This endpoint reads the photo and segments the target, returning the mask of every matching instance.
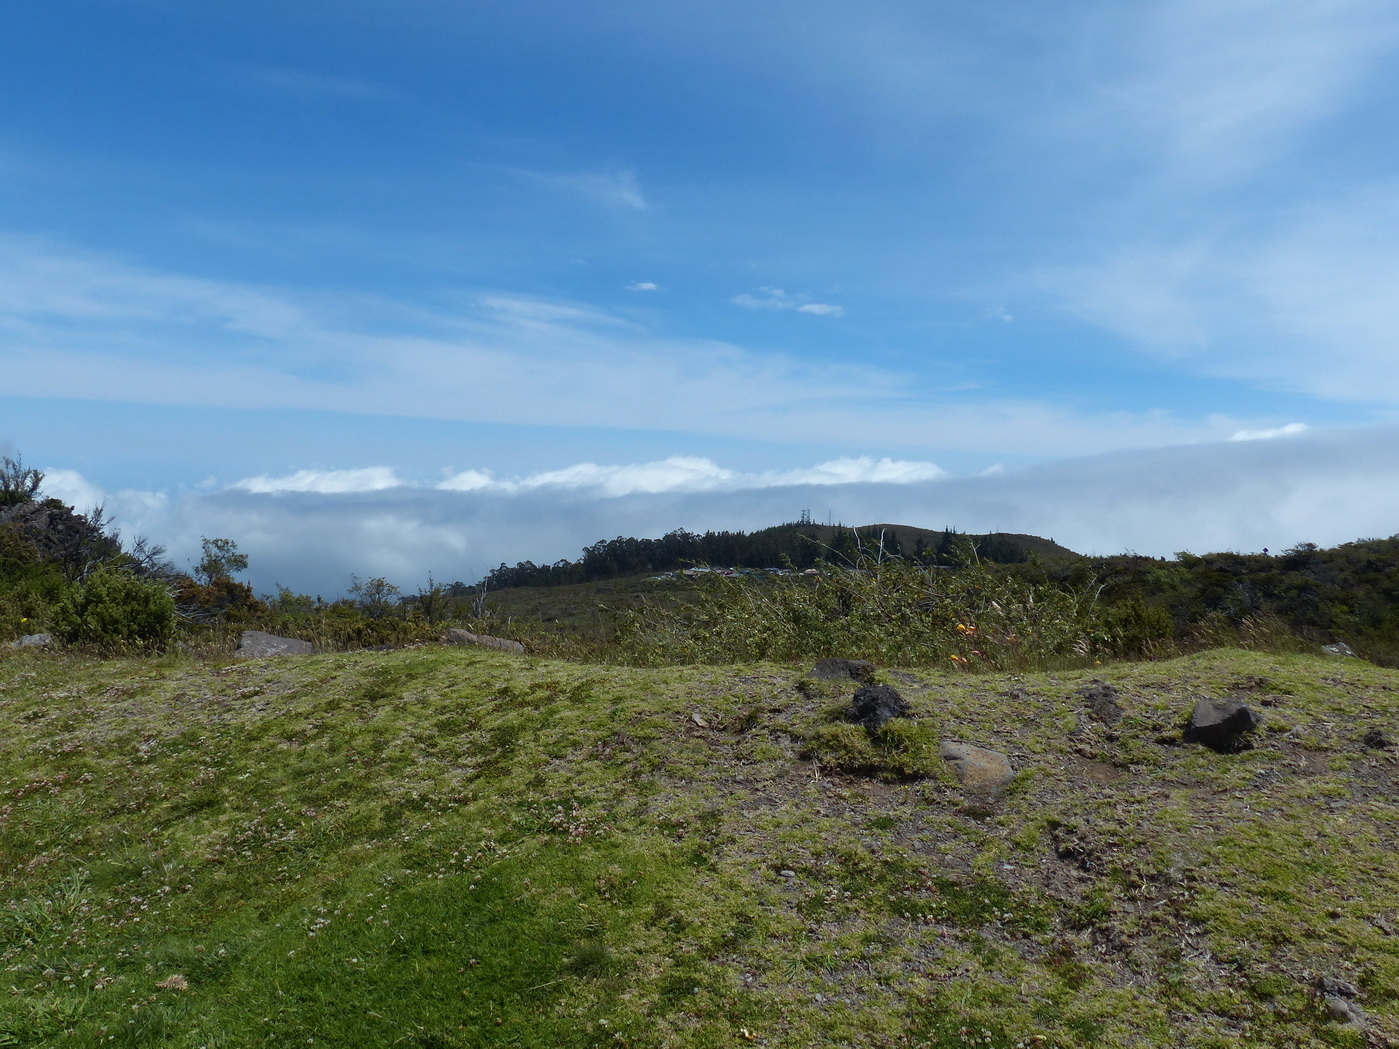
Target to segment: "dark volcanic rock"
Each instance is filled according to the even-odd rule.
[[[1363,742],[1369,749],[1389,749],[1394,746],[1394,741],[1385,731],[1379,728],[1370,728],[1363,737]]]
[[[287,638],[260,631],[249,630],[242,633],[235,655],[240,658],[261,658],[286,655],[310,654],[315,650],[310,643],[303,640]]]
[[[864,685],[855,692],[852,702],[849,719],[872,731],[879,728],[892,719],[906,716],[908,712],[907,704],[902,695],[889,685]]]
[[[1080,689],[1078,693],[1085,701],[1094,719],[1106,725],[1114,725],[1124,716],[1124,709],[1118,701],[1120,694],[1114,686],[1096,680]]]
[[[875,670],[874,664],[866,660],[853,660],[837,658],[829,658],[818,661],[808,674],[812,678],[829,681],[850,680],[868,684],[873,683]]]
[[[1317,989],[1324,995],[1334,995],[1349,998],[1357,998],[1360,992],[1353,983],[1330,976],[1323,975],[1317,978]]]
[[[1247,744],[1242,737],[1258,725],[1258,718],[1248,706],[1237,700],[1218,700],[1207,697],[1200,697],[1195,704],[1183,734],[1185,741],[1197,742],[1221,753],[1231,753],[1246,748]]]

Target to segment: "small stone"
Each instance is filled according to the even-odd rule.
[[[793,879],[797,876],[795,871],[788,869],[782,869],[779,873],[782,878],[787,879]]]
[[[692,713],[690,716],[691,721],[696,725],[702,728],[708,728],[709,726],[708,722],[698,713]]]
[[[961,783],[967,790],[975,792],[993,792],[1003,787],[1014,778],[1015,773],[1007,756],[999,752],[959,742],[943,742],[940,746],[940,756],[949,763]]]
[[[1343,642],[1338,642],[1322,646],[1322,651],[1329,655],[1348,658],[1356,658],[1356,654],[1352,648],[1347,644]]]
[[[1339,1023],[1360,1024],[1364,1022],[1365,1015],[1362,1009],[1353,1002],[1343,996],[1325,996],[1324,1003],[1331,1018]]]

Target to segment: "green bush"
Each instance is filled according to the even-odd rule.
[[[161,649],[171,640],[176,624],[175,602],[165,586],[157,580],[139,577],[113,567],[103,567],[94,572],[70,591],[58,612],[58,632],[68,642],[114,648],[138,647]]]
[[[40,632],[49,625],[54,608],[61,603],[67,586],[60,567],[40,560],[32,545],[26,542],[12,529],[0,529],[0,641],[9,640],[24,634]]]

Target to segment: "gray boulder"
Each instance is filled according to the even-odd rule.
[[[288,655],[312,654],[315,650],[311,643],[298,639],[287,638],[260,631],[249,630],[242,633],[239,644],[234,654],[237,658],[263,658]]]
[[[851,680],[871,685],[874,680],[875,667],[872,662],[865,660],[853,660],[838,658],[827,658],[818,661],[808,673],[809,677],[819,680],[832,681]]]
[[[898,691],[887,685],[864,685],[855,692],[848,719],[872,731],[879,729],[891,719],[907,716],[908,710],[907,703]]]
[[[489,635],[479,634],[459,628],[452,628],[446,631],[444,638],[445,642],[450,644],[469,645],[484,647],[517,654],[524,654],[526,649],[520,641],[495,637]]]
[[[943,742],[940,746],[940,756],[947,761],[963,787],[974,793],[987,793],[999,790],[1014,778],[1015,772],[1007,756],[999,752],[959,742]]]
[[[1200,697],[1196,702],[1182,735],[1186,741],[1199,743],[1221,753],[1229,753],[1244,749],[1248,746],[1243,736],[1259,725],[1259,719],[1247,705],[1237,700],[1217,700],[1207,697]]]
[[[9,643],[7,647],[18,649],[32,648],[39,649],[51,648],[54,644],[54,638],[49,633],[39,633],[27,635]]]

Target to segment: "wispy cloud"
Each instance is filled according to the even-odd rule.
[[[627,290],[632,291],[652,292],[658,290],[658,284],[648,281],[638,281],[629,283],[626,287]]]
[[[608,171],[594,171],[551,173],[516,169],[516,174],[536,183],[610,207],[643,212],[650,209],[651,205],[641,188],[633,171],[624,168]]]
[[[1399,278],[1399,184],[1390,183],[1363,188],[1287,214],[1255,230],[1173,243],[1147,243],[1113,248],[1091,263],[1041,272],[1033,280],[1077,317],[1123,337],[1142,352],[1182,362],[1201,373],[1245,380],[1257,386],[1297,391],[1330,399],[1393,405],[1399,385],[1399,301],[1391,292]]]
[[[1121,46],[1114,52],[1123,61],[1124,73],[1098,84],[1095,102],[1085,109],[1098,141],[1158,154],[1174,180],[1208,184],[1245,177],[1295,146],[1318,122],[1345,107],[1399,39],[1399,12],[1386,0],[1343,0],[1322,4],[1298,0],[1171,0],[1113,12],[1109,19]],[[1115,138],[1102,133],[1112,126],[1120,133]]]
[[[1252,430],[1246,429],[1235,432],[1228,439],[1234,442],[1244,441],[1267,440],[1298,435],[1307,431],[1308,427],[1304,423],[1294,422],[1276,428]]]
[[[1222,437],[1253,424],[1247,419],[1177,419],[1165,413],[1089,413],[1021,399],[989,400],[927,386],[906,374],[855,363],[811,363],[711,340],[667,338],[624,318],[586,305],[503,293],[467,295],[431,308],[374,296],[318,294],[182,277],[87,253],[13,238],[0,239],[0,366],[12,395],[226,408],[296,408],[364,414],[562,427],[604,427],[765,439],[853,443],[877,432],[885,448],[974,449],[980,454],[1060,454]]]
[[[736,305],[755,310],[788,310],[815,315],[839,317],[844,315],[843,307],[833,304],[810,301],[810,296],[802,295],[789,295],[784,289],[772,287],[760,287],[757,295],[741,293],[732,297],[730,301]]]

